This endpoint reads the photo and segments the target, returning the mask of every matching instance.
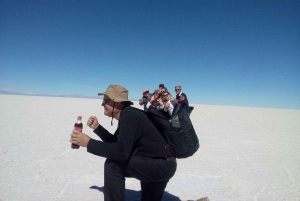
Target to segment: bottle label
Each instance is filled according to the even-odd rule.
[[[82,132],[82,127],[75,127],[75,130]]]

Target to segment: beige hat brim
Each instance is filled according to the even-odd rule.
[[[98,93],[98,96],[104,95],[108,95],[104,92],[100,92],[102,93]]]
[[[129,105],[134,105],[134,103],[132,101],[126,100],[119,101],[115,100],[112,101],[117,102],[128,102],[131,104]],[[106,95],[111,99],[112,99],[109,95],[109,94],[105,92],[98,93],[98,96],[105,95]]]

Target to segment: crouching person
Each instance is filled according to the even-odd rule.
[[[93,139],[81,132],[74,130],[71,136],[70,142],[87,148],[88,152],[99,156],[107,158],[104,167],[104,195],[105,201],[125,201],[125,177],[132,177],[140,180],[142,196],[142,201],[161,201],[164,191],[169,180],[175,173],[177,165],[176,160],[165,147],[167,143],[159,132],[146,116],[140,111],[131,108],[132,102],[128,100],[128,91],[123,87],[119,85],[110,85],[105,92],[97,94],[104,95],[102,105],[104,108],[104,115],[112,118],[118,120],[118,127],[114,134],[110,134],[106,129],[99,124],[98,120],[95,116],[91,116],[88,120],[87,124],[90,128],[94,129],[94,133],[98,135],[103,141]]]

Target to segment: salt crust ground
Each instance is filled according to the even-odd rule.
[[[192,113],[191,118],[200,141],[201,146],[198,152],[191,158],[178,160],[178,170],[167,186],[163,201],[174,201],[209,197],[211,201],[258,200],[266,201],[291,200],[300,200],[300,110],[237,107],[210,105],[192,105],[196,107]],[[103,116],[103,109],[101,105],[101,100],[93,99],[0,95],[0,137],[0,200],[5,201],[21,200],[26,201],[38,200],[45,201],[51,200],[58,201],[85,201],[103,200],[103,164],[105,159],[87,153],[85,147],[78,150],[72,150],[68,141],[77,115],[82,115],[85,122],[90,115],[96,115],[102,125],[112,132],[116,129],[117,121],[114,121],[114,126],[110,127],[110,119]],[[127,200],[139,200],[140,194],[139,183],[133,179],[126,179],[126,186]],[[97,138],[90,128],[84,127],[84,132],[92,137]],[[135,102],[136,108],[140,106]]]

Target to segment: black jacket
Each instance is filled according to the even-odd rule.
[[[163,137],[148,118],[141,112],[133,109],[126,108],[121,112],[119,121],[118,128],[113,135],[100,125],[94,131],[103,141],[98,141],[91,138],[87,146],[87,151],[93,154],[107,158],[119,161],[128,161],[134,151],[136,155],[140,155],[153,158],[165,158],[172,155],[169,151],[164,148],[167,144]]]

